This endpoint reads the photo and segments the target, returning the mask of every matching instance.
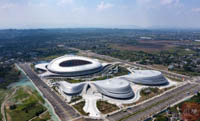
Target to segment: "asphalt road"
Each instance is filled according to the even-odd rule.
[[[142,121],[150,117],[166,108],[180,100],[181,100],[188,96],[195,94],[200,91],[200,86],[199,84],[191,83],[193,84],[187,83],[186,84],[182,86],[170,91],[166,93],[161,96],[155,98],[144,103],[128,109],[125,111],[121,111],[108,117],[109,120],[112,121],[117,121],[123,118],[125,119],[122,121]],[[124,118],[125,117],[127,118]]]
[[[80,50],[81,49],[72,48],[70,49],[78,50],[79,52],[88,56],[99,58],[112,61],[120,62],[124,64],[130,64],[130,65],[139,67],[153,70],[158,70],[162,72],[164,74],[168,76],[173,78],[177,78],[182,80],[184,78],[186,80],[191,78],[188,76],[183,75],[167,71],[168,70],[163,70],[154,68],[149,66],[139,64],[132,62],[126,61],[128,60],[123,60],[116,58],[105,55],[101,55],[93,52]]]
[[[35,73],[35,72],[32,71],[31,67],[27,64],[18,64],[21,69],[23,69],[23,70],[27,75],[33,82],[42,93],[45,98],[50,102],[54,109],[56,113],[59,117],[61,120],[62,121],[69,121],[76,118],[80,117],[80,115],[71,107],[64,102],[59,96],[55,94],[56,93],[52,91],[51,88],[46,85]]]

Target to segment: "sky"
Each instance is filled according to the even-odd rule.
[[[26,28],[24,29],[33,28],[63,28],[94,27],[106,27],[111,28],[115,27],[120,28],[128,28],[130,27],[135,28],[139,27],[140,28],[194,28],[200,28],[200,0],[0,0],[0,29],[9,28]]]

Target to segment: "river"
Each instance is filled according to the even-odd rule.
[[[13,83],[8,86],[8,88],[13,88],[26,86],[30,87],[34,90],[35,90],[39,91],[34,87],[36,86],[28,79],[26,75],[22,72],[20,78],[21,79],[17,82]],[[48,110],[51,116],[51,119],[54,121],[61,121],[59,119],[55,113],[53,109],[50,105],[49,102],[48,104],[46,100],[44,105]],[[40,92],[38,92],[42,97],[43,97]]]

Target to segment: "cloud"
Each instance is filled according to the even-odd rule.
[[[71,4],[69,5],[74,4],[74,0],[58,0],[57,5],[63,6],[61,5]]]
[[[17,4],[11,3],[5,3],[7,4],[2,4],[0,7],[2,9],[9,9],[17,6],[15,5]]]
[[[195,12],[200,13],[200,8],[194,8],[193,7],[192,12]]]
[[[163,5],[167,4],[171,4],[175,1],[173,0],[161,0],[161,4],[165,4]]]
[[[106,3],[103,1],[102,0],[98,6],[97,5],[97,10],[101,11],[109,8],[112,8],[114,5],[110,3]]]
[[[178,5],[180,2],[180,0],[160,0],[160,3],[163,5],[173,5],[171,4],[175,5]]]
[[[157,5],[172,5],[172,4],[176,5],[180,3],[180,0],[136,0],[137,2],[138,3],[144,5],[152,4]]]

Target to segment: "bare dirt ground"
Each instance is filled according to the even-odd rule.
[[[139,40],[137,44],[136,45],[120,44],[110,44],[111,47],[115,49],[123,50],[136,51],[152,52],[158,52],[162,50],[166,50],[177,47],[176,44],[176,43],[180,41],[174,41],[164,40],[160,41],[156,40]]]

